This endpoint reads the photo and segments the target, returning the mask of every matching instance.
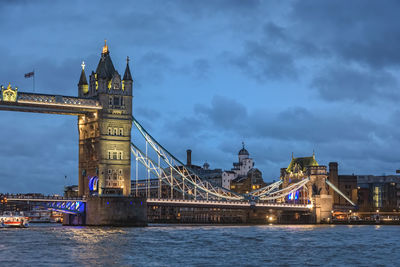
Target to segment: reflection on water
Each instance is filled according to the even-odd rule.
[[[203,226],[157,225],[145,228],[65,227],[54,224],[34,225],[27,229],[0,229],[0,265],[28,265],[32,266],[55,265],[72,266],[81,265],[158,266],[235,266],[239,265],[252,266],[283,264],[288,265],[391,265],[399,260],[397,254],[400,248],[398,240],[400,227],[395,226],[293,225],[239,226]]]

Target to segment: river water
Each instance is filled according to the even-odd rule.
[[[65,227],[58,224],[33,224],[28,229],[0,229],[0,266],[92,266],[96,265],[107,266],[257,266],[277,265],[284,266],[302,265],[315,266],[325,265],[343,266],[400,265],[400,226],[375,226],[283,225],[249,226],[193,226],[171,225],[153,225],[143,228]]]

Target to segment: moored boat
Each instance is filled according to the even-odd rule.
[[[22,214],[12,214],[11,212],[7,212],[2,215],[0,215],[0,227],[6,227],[4,228],[13,227],[25,228],[29,226],[29,221],[27,217],[26,217]]]

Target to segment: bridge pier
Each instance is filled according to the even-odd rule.
[[[333,206],[333,195],[322,194],[320,195],[315,195],[313,200],[314,204],[314,210],[313,210],[315,217],[315,223],[320,224],[318,223],[329,222],[331,219],[332,213],[331,213]]]
[[[84,215],[75,215],[65,214],[63,224],[75,226],[81,225],[92,226],[122,226],[126,227],[139,226],[147,226],[147,207],[146,198],[110,196],[103,196],[99,197],[90,197],[86,199],[86,210]]]

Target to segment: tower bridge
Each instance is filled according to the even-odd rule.
[[[168,151],[150,135],[132,115],[133,82],[128,57],[123,77],[114,68],[107,44],[105,44],[96,70],[91,72],[88,83],[83,62],[78,87],[78,97],[20,92],[9,84],[7,88],[1,87],[0,110],[69,115],[78,116],[79,144],[79,190],[77,199],[60,198],[54,199],[44,198],[30,199],[12,196],[7,196],[9,201],[27,201],[43,203],[47,208],[65,212],[64,223],[69,224],[108,225],[146,225],[148,207],[153,207],[153,211],[162,207],[198,209],[229,210],[237,209],[246,210],[289,211],[313,214],[313,221],[317,222],[329,218],[332,207],[332,196],[327,193],[326,187],[327,177],[315,170],[301,179],[280,181],[244,195],[211,184],[202,178]],[[158,179],[159,190],[157,198],[139,197],[137,188],[131,188],[131,155],[133,155],[136,165],[136,187],[138,183],[138,164],[144,166],[147,171],[147,181],[152,176]],[[132,128],[142,135],[146,150],[139,149],[139,140],[132,140],[131,133]],[[304,203],[293,203],[288,196],[301,190]],[[162,193],[162,186],[169,188],[170,193],[167,199]]]

